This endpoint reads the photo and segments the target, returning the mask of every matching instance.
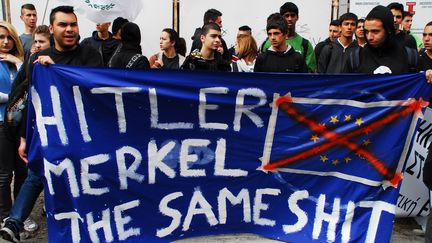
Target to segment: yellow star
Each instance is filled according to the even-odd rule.
[[[371,139],[366,139],[368,140],[364,140],[363,143],[364,146],[367,146],[372,143],[370,140]]]
[[[323,155],[320,155],[320,161],[325,162],[329,160],[327,156]]]
[[[349,163],[349,161],[353,160],[349,157],[347,157],[344,159],[346,163]]]
[[[357,118],[355,123],[359,126],[360,126],[364,123],[362,119],[363,118]]]
[[[332,161],[333,166],[334,165],[337,165],[339,162],[340,161],[336,159]]]
[[[330,124],[331,123],[335,124],[340,121],[337,119],[337,116],[331,116]]]
[[[309,139],[312,140],[314,142],[315,142],[320,139],[319,138],[317,135],[311,135],[313,136]]]
[[[352,116],[350,115],[345,115],[345,117],[344,121],[351,121],[352,120]]]

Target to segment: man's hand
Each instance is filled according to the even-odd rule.
[[[39,63],[43,65],[55,64],[53,60],[52,61],[51,57],[44,55],[43,56],[39,56],[34,62],[35,63]]]
[[[26,145],[26,139],[22,137],[20,137],[20,144],[18,149],[18,153],[21,159],[26,163],[28,163],[27,156],[26,151],[25,153]]]

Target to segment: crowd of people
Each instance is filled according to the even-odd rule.
[[[360,19],[353,13],[344,14],[329,23],[329,37],[315,46],[296,32],[296,24],[299,17],[299,9],[293,2],[287,2],[280,7],[279,11],[268,16],[266,25],[267,39],[258,46],[249,27],[244,25],[239,28],[234,47],[229,49],[221,35],[222,13],[215,9],[209,9],[204,15],[202,27],[196,29],[192,45],[188,54],[185,40],[174,30],[169,28],[163,29],[160,36],[160,51],[148,58],[142,54],[140,26],[121,17],[114,19],[110,33],[111,22],[96,24],[96,29],[91,36],[80,40],[77,17],[72,6],[60,6],[53,9],[50,14],[49,26],[37,26],[37,13],[33,4],[24,4],[21,9],[21,19],[26,27],[24,33],[19,36],[13,26],[8,22],[0,21],[0,218],[2,225],[0,232],[1,238],[14,242],[19,242],[19,232],[23,230],[32,231],[37,230],[37,224],[28,217],[38,196],[43,188],[40,176],[26,168],[26,115],[27,91],[32,80],[32,71],[36,62],[43,65],[56,64],[117,68],[148,69],[152,68],[236,72],[330,73],[347,73],[392,74],[424,72],[428,82],[432,82],[432,21],[425,24],[422,39],[414,37],[410,32],[414,14],[405,11],[401,3],[393,3],[387,6],[375,6],[364,19]],[[12,194],[11,188],[12,180],[14,185]]]

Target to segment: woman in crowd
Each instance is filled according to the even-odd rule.
[[[33,171],[29,170],[28,175],[22,185],[18,195],[15,199],[14,205],[10,211],[9,218],[17,218],[17,212],[21,215],[26,215],[23,219],[23,226],[26,231],[32,232],[38,229],[38,224],[33,219],[28,218],[37,197],[40,193],[43,187],[43,185],[39,177],[35,176]],[[27,103],[27,93],[29,84],[27,78],[27,67],[28,63],[25,63],[23,67],[19,72],[17,77],[12,85],[11,91],[9,95],[9,101],[7,107],[7,114],[11,113],[13,109],[19,105],[23,106],[22,110],[14,112],[26,112],[25,106]],[[30,52],[32,55],[50,47],[50,34],[49,27],[45,25],[37,26],[33,33],[33,43]],[[20,141],[20,128],[26,125],[26,121],[22,118],[23,114],[20,121],[15,120],[8,123],[7,129],[9,136],[15,140],[13,141]],[[16,147],[14,151],[19,151]],[[24,197],[27,200],[23,200]]]
[[[124,68],[141,69],[149,69],[150,66],[147,57],[142,55],[141,40],[141,34],[140,29],[138,25],[132,22],[128,22],[122,27],[121,32],[121,38],[122,44],[119,52],[115,54],[112,58],[110,67]]]
[[[183,63],[186,58],[178,52],[182,52],[180,47],[181,43],[178,33],[172,29],[167,28],[162,31],[160,38],[160,46],[161,52],[154,55],[149,60],[151,68],[170,69],[179,69]]]
[[[239,35],[236,41],[235,50],[237,54],[239,59],[236,61],[232,63],[232,71],[235,72],[253,72],[256,58],[258,54],[258,51],[256,42],[254,38],[250,35]]]
[[[12,177],[14,176],[14,196],[16,197],[27,174],[27,170],[24,163],[19,157],[17,151],[19,141],[15,141],[8,136],[4,126],[7,121],[5,117],[5,109],[8,102],[8,95],[11,90],[12,83],[17,73],[17,71],[23,63],[24,53],[22,45],[16,32],[13,26],[6,22],[0,21],[0,220],[2,220],[8,215],[12,205],[11,190]]]

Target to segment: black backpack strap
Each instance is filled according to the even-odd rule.
[[[306,58],[309,46],[308,43],[309,45],[309,41],[304,38],[302,38],[303,55],[305,62],[306,60]]]

